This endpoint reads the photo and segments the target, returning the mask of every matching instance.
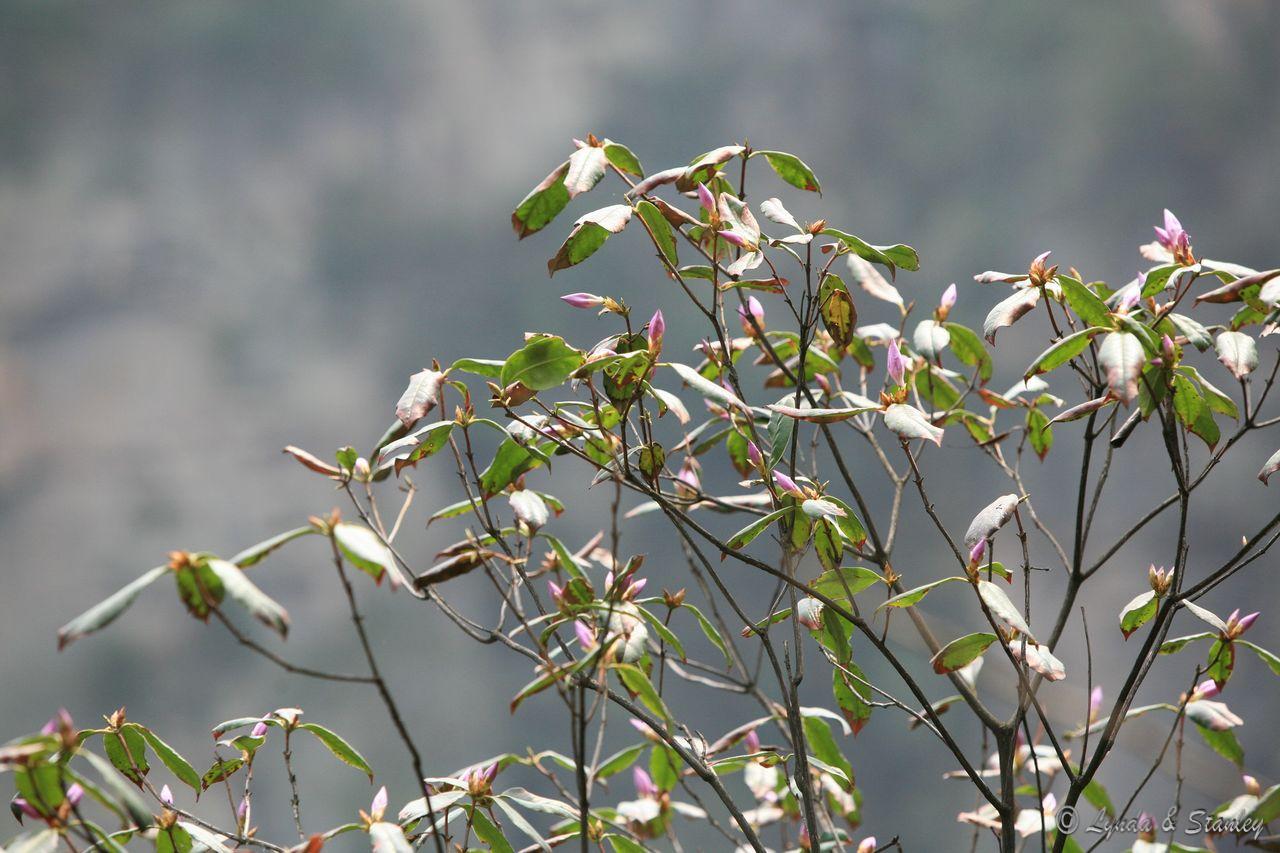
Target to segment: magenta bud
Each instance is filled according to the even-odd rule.
[[[696,492],[701,490],[701,484],[698,472],[693,466],[686,461],[677,472],[677,480]]]
[[[370,816],[376,820],[380,819],[385,812],[388,802],[388,796],[386,787],[382,786],[375,795],[372,800],[370,806]]]
[[[1199,699],[1209,699],[1217,696],[1220,691],[1216,682],[1210,679],[1203,682],[1195,688],[1194,693]]]
[[[697,192],[700,204],[709,213],[714,213],[716,209],[716,203],[714,195],[706,185],[700,182],[697,187]]]
[[[64,708],[60,708],[46,723],[41,729],[41,734],[47,735],[57,733],[60,729],[65,728],[69,730],[74,730],[74,723],[68,711]]]
[[[761,745],[759,736],[754,729],[747,733],[744,739],[744,748],[748,754],[754,754],[760,751]]]
[[[1261,612],[1253,612],[1238,619],[1234,627],[1233,637],[1238,637],[1246,632],[1257,619]]]
[[[958,295],[956,283],[951,283],[944,291],[940,300],[940,307],[944,312],[948,312],[953,308],[957,301]]]
[[[1153,833],[1155,830],[1155,819],[1151,814],[1144,811],[1138,816],[1138,829],[1140,833]]]
[[[37,818],[43,817],[40,814],[28,801],[21,797],[14,797],[11,801],[11,810],[20,823],[22,816]]]
[[[628,586],[622,597],[627,600],[632,600],[640,594],[647,584],[648,578],[641,578],[631,581]]]
[[[665,332],[665,320],[660,308],[654,314],[648,324],[648,337],[649,347],[652,352],[660,349]]]
[[[877,847],[877,839],[873,836],[869,836],[861,841],[857,848],[856,853],[874,853]]]
[[[984,560],[986,552],[986,538],[979,540],[972,548],[969,555],[969,566],[978,566],[982,564]]]
[[[775,485],[781,490],[799,499],[804,499],[804,493],[800,488],[790,477],[778,470],[771,471]]]
[[[251,736],[256,738],[265,737],[268,731],[268,725],[263,721],[258,721],[251,731]]]
[[[575,634],[580,645],[584,650],[589,651],[593,650],[596,645],[596,638],[595,631],[583,621],[579,620],[575,620],[574,625]]]
[[[761,469],[764,464],[764,458],[758,446],[753,441],[748,440],[747,454],[750,464],[757,469]]]
[[[169,786],[165,783],[160,792],[159,797],[162,803],[166,806],[172,806],[174,802],[172,792]]]
[[[567,294],[560,297],[562,301],[573,307],[583,309],[588,309],[598,307],[604,304],[604,298],[593,294],[581,292],[577,293]]]
[[[81,800],[85,792],[82,786],[78,783],[74,783],[67,788],[65,796],[70,805],[74,808]]]
[[[747,240],[742,236],[731,230],[724,230],[718,232],[719,237],[732,245],[742,248],[747,248],[749,244]]]
[[[1176,354],[1174,344],[1169,335],[1165,334],[1161,340],[1161,349],[1166,365],[1172,365]]]
[[[564,587],[552,580],[548,580],[548,590],[550,595],[555,602],[559,604],[563,601],[564,593]]]
[[[749,296],[745,305],[739,305],[737,309],[743,331],[747,336],[753,337],[756,333],[756,328],[763,330],[764,326],[765,313],[762,305],[755,296]]]
[[[893,387],[899,387],[903,385],[905,374],[905,363],[896,338],[888,343],[887,372]]]
[[[1139,273],[1138,280],[1138,286],[1125,291],[1117,303],[1117,308],[1122,312],[1127,312],[1133,309],[1139,303],[1141,296],[1141,290],[1145,282],[1145,273]]]
[[[243,822],[249,810],[250,802],[247,796],[241,799],[236,812],[237,819]]]
[[[638,766],[633,769],[633,782],[638,795],[643,798],[650,799],[655,798],[659,792],[659,790],[648,773],[641,767]]]
[[[1095,717],[1100,711],[1103,701],[1104,696],[1102,686],[1096,685],[1091,689],[1089,700],[1089,713],[1091,718]]]

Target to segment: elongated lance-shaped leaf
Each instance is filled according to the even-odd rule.
[[[979,632],[960,637],[950,642],[936,653],[931,661],[935,673],[942,674],[950,673],[965,666],[983,654],[989,646],[997,640],[997,635],[987,632]]]
[[[731,550],[738,550],[748,544],[779,520],[792,512],[792,507],[784,507],[757,519],[733,535],[726,543]]]
[[[333,755],[343,762],[367,774],[372,783],[374,774],[372,769],[364,757],[342,737],[325,727],[312,723],[301,723],[298,728],[309,732],[328,748]]]
[[[242,568],[247,568],[259,562],[271,553],[286,544],[300,537],[317,532],[315,528],[310,526],[303,526],[277,535],[247,548],[232,557],[229,561]]]
[[[1054,343],[1048,348],[1029,365],[1024,374],[1026,378],[1051,371],[1065,364],[1085,350],[1093,337],[1105,330],[1096,328],[1087,328],[1071,334]]]
[[[169,571],[168,566],[159,566],[147,572],[104,600],[61,627],[58,632],[58,646],[60,650],[81,637],[95,632],[108,625],[129,607],[143,590]]]
[[[1010,600],[1003,590],[990,581],[980,580],[977,584],[978,593],[990,613],[997,621],[1027,637],[1028,641],[1033,643],[1037,642],[1030,628],[1017,608]]]
[[[250,581],[242,569],[232,563],[220,559],[212,558],[207,561],[208,568],[222,581],[227,595],[247,610],[257,619],[278,633],[282,638],[287,635],[289,627],[289,618],[285,609]]]
[[[1001,328],[1011,325],[1034,308],[1038,303],[1040,296],[1040,288],[1025,288],[1014,292],[992,308],[984,321],[983,334],[988,342],[994,344],[997,331]]]
[[[950,576],[905,591],[888,599],[877,607],[877,611],[886,607],[907,607],[915,605],[934,589],[943,584],[951,582],[966,582],[966,578],[959,576]]]

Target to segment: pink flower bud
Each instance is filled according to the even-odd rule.
[[[40,814],[28,801],[21,797],[14,797],[11,801],[11,810],[20,824],[23,816],[34,818],[42,818]]]
[[[800,488],[790,477],[778,470],[771,471],[775,485],[781,490],[799,499],[805,499],[804,493]]]
[[[654,798],[658,795],[659,790],[648,773],[642,767],[636,766],[633,770],[633,782],[638,795],[642,798],[650,799]]]
[[[699,201],[703,208],[709,213],[714,213],[716,209],[716,203],[714,195],[704,183],[698,182],[697,191]]]
[[[759,736],[754,729],[747,733],[744,739],[744,748],[748,754],[754,754],[760,751],[761,744]]]
[[[622,596],[623,600],[633,600],[637,597],[647,584],[648,578],[641,578],[630,581]]]
[[[583,309],[588,309],[598,307],[604,304],[604,298],[590,293],[581,292],[577,293],[567,294],[560,297],[562,301],[573,307]]]
[[[247,796],[242,798],[237,808],[236,815],[237,819],[242,822],[244,821],[249,811],[250,801]]]
[[[754,468],[759,469],[763,468],[764,462],[763,456],[758,446],[752,441],[748,440],[747,455],[750,463]]]
[[[661,349],[663,339],[665,331],[665,320],[661,310],[659,308],[654,314],[648,324],[648,338],[649,348],[651,352],[655,352]]]
[[[1259,617],[1260,612],[1254,612],[1241,617],[1235,621],[1234,628],[1231,636],[1235,638],[1244,634]]]
[[[903,385],[905,374],[905,363],[896,338],[888,343],[887,371],[893,387],[899,387]]]
[[[699,475],[697,469],[694,467],[697,463],[690,458],[683,463],[676,476],[677,483],[687,486],[692,493],[696,493],[701,490],[701,484]]]
[[[861,841],[857,848],[856,853],[874,853],[877,847],[877,842],[875,836],[869,836]]]
[[[757,327],[763,331],[765,314],[763,306],[755,296],[749,296],[745,305],[739,305],[737,310],[744,334],[750,337],[755,337]]]
[[[585,651],[592,651],[597,645],[595,630],[581,620],[575,620],[574,625],[575,634],[580,645]]]
[[[263,721],[258,721],[251,730],[251,736],[256,738],[265,737],[268,731],[268,725]]]
[[[729,230],[718,231],[719,237],[732,245],[742,248],[746,248],[749,246],[748,241],[744,237],[733,231]]]
[[[1120,298],[1117,303],[1117,309],[1121,312],[1127,312],[1132,310],[1138,303],[1141,297],[1141,290],[1145,283],[1146,275],[1143,271],[1138,274],[1137,286],[1124,290]]]
[[[78,783],[74,783],[66,789],[66,799],[73,808],[81,801],[85,792],[82,786]]]
[[[1100,711],[1103,701],[1104,696],[1102,686],[1096,685],[1091,689],[1089,700],[1089,715],[1090,721],[1095,720]]]
[[[957,287],[955,283],[951,283],[944,291],[940,299],[940,307],[944,312],[948,312],[953,308],[957,301],[958,297]]]
[[[1196,697],[1202,699],[1209,699],[1217,696],[1220,691],[1216,682],[1209,678],[1197,686],[1193,692]]]
[[[388,796],[386,787],[382,786],[375,795],[371,801],[369,814],[375,821],[380,819],[385,812],[388,802]]]
[[[1254,796],[1259,796],[1261,792],[1261,786],[1255,777],[1247,774],[1243,774],[1242,779],[1246,792]]]
[[[159,797],[162,803],[167,806],[172,806],[174,802],[172,792],[169,786],[166,783],[161,789]]]
[[[563,603],[564,595],[564,587],[552,580],[548,580],[548,590],[551,597],[556,604],[559,605]]]
[[[64,708],[60,708],[46,723],[41,729],[41,734],[48,735],[58,733],[61,729],[74,730],[74,723],[68,711]]]
[[[1144,811],[1138,816],[1138,828],[1140,833],[1154,833],[1155,829],[1155,819],[1151,814]]]
[[[492,783],[499,771],[499,764],[495,761],[482,770],[479,777],[487,784]]]
[[[969,556],[969,565],[974,567],[982,565],[984,561],[986,552],[986,539],[982,538],[976,543],[971,550]]]

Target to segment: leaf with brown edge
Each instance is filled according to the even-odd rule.
[[[1226,331],[1219,334],[1215,341],[1218,359],[1237,380],[1242,380],[1258,366],[1259,358],[1256,343],[1252,337],[1241,332]]]
[[[519,203],[512,214],[511,221],[518,238],[522,239],[542,229],[554,219],[567,205],[571,198],[568,189],[564,184],[563,179],[569,167],[569,162],[565,161],[552,172]]]
[[[444,373],[431,369],[423,369],[411,377],[405,390],[396,405],[396,417],[408,428],[433,409],[437,402],[439,391],[444,378]]]
[[[1258,478],[1264,485],[1268,485],[1269,477],[1277,471],[1280,471],[1280,450],[1277,450],[1267,461],[1259,472]]]
[[[1149,590],[1131,599],[1121,611],[1119,617],[1120,628],[1126,640],[1144,624],[1154,616],[1158,608],[1159,601],[1154,591]]]
[[[824,408],[798,408],[781,404],[771,404],[767,408],[786,417],[807,422],[820,424],[837,422],[847,420],[859,414],[880,409],[879,405],[867,400],[868,405],[861,407],[836,409]]]
[[[320,459],[309,452],[293,445],[284,447],[283,452],[290,455],[307,468],[318,473],[334,477],[341,476],[341,469]]]
[[[983,335],[989,343],[994,344],[997,330],[1011,325],[1034,308],[1038,303],[1040,296],[1040,288],[1027,288],[1016,291],[994,306],[984,320]]]
[[[1105,336],[1098,351],[1098,361],[1107,382],[1111,395],[1127,404],[1133,401],[1138,395],[1138,379],[1145,362],[1145,353],[1138,337],[1128,332],[1113,332]]]
[[[987,632],[977,632],[960,637],[948,643],[934,655],[931,661],[934,672],[938,674],[947,674],[965,666],[983,654],[989,646],[997,640],[997,635]]]
[[[1021,614],[1003,591],[991,581],[979,580],[977,586],[979,596],[994,619],[1008,627],[1027,637],[1028,641],[1035,642],[1035,638],[1029,626]]]
[[[884,421],[886,426],[904,440],[922,439],[934,442],[937,446],[941,446],[944,430],[933,425],[924,413],[912,406],[905,404],[892,404],[884,411]]]
[[[824,276],[818,290],[819,309],[824,326],[838,347],[842,349],[849,346],[853,338],[858,317],[855,304],[844,282],[838,275],[830,274]]]
[[[597,251],[611,235],[621,232],[630,220],[633,208],[624,204],[607,206],[588,213],[576,221],[573,229],[554,257],[548,263],[549,276],[560,270],[579,264]]]
[[[563,181],[570,199],[590,190],[602,179],[607,169],[608,159],[604,149],[591,145],[586,145],[576,150],[569,158]]]

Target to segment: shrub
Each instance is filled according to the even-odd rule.
[[[792,154],[729,144],[681,166],[647,175],[627,146],[590,136],[520,202],[511,219],[519,238],[535,233],[607,178],[619,181],[616,202],[581,215],[548,265],[550,275],[583,262],[624,231],[652,246],[662,285],[642,312],[612,296],[578,292],[560,297],[570,308],[599,314],[605,337],[593,344],[532,332],[504,359],[465,357],[415,373],[395,407],[396,420],[365,456],[346,446],[330,460],[293,446],[285,452],[342,491],[347,506],[226,558],[183,550],[62,628],[60,647],[108,626],[148,587],[168,576],[191,615],[219,623],[247,648],[297,676],[362,684],[379,695],[421,788],[396,808],[382,788],[367,809],[307,818],[290,755],[318,745],[374,780],[374,770],[346,739],[289,707],[214,725],[215,762],[203,772],[121,709],[85,729],[60,712],[41,732],[7,743],[0,760],[15,782],[14,814],[30,828],[13,849],[151,844],[164,851],[235,845],[316,850],[340,833],[366,833],[375,850],[566,845],[637,851],[703,821],[730,846],[763,851],[769,825],[786,847],[871,850],[902,846],[857,836],[862,798],[843,744],[881,716],[904,715],[911,728],[883,727],[882,737],[939,739],[980,801],[958,817],[957,846],[985,839],[1007,852],[1029,839],[1046,850],[1082,849],[1069,832],[1080,798],[1138,833],[1134,850],[1163,850],[1169,832],[1128,812],[1136,798],[1109,795],[1099,773],[1126,719],[1163,713],[1170,732],[1154,766],[1192,729],[1227,760],[1243,766],[1239,718],[1221,700],[1240,658],[1255,655],[1280,675],[1280,658],[1244,638],[1258,614],[1218,616],[1195,602],[1259,561],[1278,537],[1275,513],[1233,553],[1187,561],[1192,498],[1244,434],[1280,423],[1263,415],[1280,359],[1262,371],[1253,328],[1268,336],[1280,320],[1280,273],[1202,259],[1171,212],[1141,253],[1151,267],[1117,287],[1035,257],[1023,273],[981,272],[965,298],[995,301],[980,333],[952,320],[954,283],[932,305],[903,298],[895,278],[921,265],[910,245],[876,245],[824,221],[800,222],[776,197],[748,205],[746,187],[763,165],[799,191],[820,191],[814,171]],[[477,642],[501,645],[528,662],[531,680],[512,691],[511,712],[541,693],[562,705],[572,748],[565,755],[538,744],[442,775],[420,754],[376,658],[360,608],[382,607],[387,588],[437,611]],[[290,616],[252,580],[275,550],[317,540],[336,572],[368,670],[352,676],[294,664],[239,621],[246,612],[284,639]],[[1129,529],[1104,547],[1090,536],[1112,465],[1135,433],[1161,447],[1168,467],[1147,472],[1153,485],[1170,476],[1173,492],[1150,507],[1122,508]],[[431,566],[396,546],[416,492],[404,473],[423,464],[459,481],[458,501],[431,511],[429,521],[458,530]],[[265,741],[281,740],[298,840],[258,838],[252,816],[253,766]],[[622,550],[619,530],[646,512],[667,520],[695,591],[646,588],[642,554]],[[961,503],[986,505],[963,533],[942,523],[923,471],[964,450],[990,462],[990,479],[951,489]],[[893,559],[904,501],[920,501],[945,572],[907,589]],[[1043,313],[1050,339],[1010,390],[992,389],[996,335],[1032,313]],[[603,531],[585,543],[566,543],[556,532],[565,504],[548,491],[555,475],[602,492]],[[1166,512],[1177,514],[1179,535],[1143,579],[1114,559],[1131,536]],[[1020,472],[1031,453],[1055,468],[1077,499],[1072,517],[1042,518]],[[1222,806],[1223,829],[1249,832],[1280,814],[1280,790],[1244,777],[1244,790]],[[1078,624],[1093,654],[1132,659],[1121,684],[1089,685],[1090,663],[1055,657],[1060,638]],[[1101,571],[1131,576],[1134,598],[1120,610],[1084,620],[1079,590]],[[706,689],[747,722],[705,736],[680,720],[681,699]],[[487,579],[496,616],[468,616],[448,600],[462,575]],[[955,638],[937,635],[917,604],[944,595],[975,631]],[[1181,666],[1185,690],[1134,708],[1135,693],[1155,666]],[[1060,601],[1034,595],[1033,539],[1066,582]],[[192,795],[225,786],[232,814],[220,822],[193,812]],[[908,664],[894,647],[902,632],[916,632],[932,652],[932,673]],[[701,340],[672,340],[662,309],[702,322]],[[543,792],[504,784],[501,774],[514,764],[536,767]],[[800,705],[804,678],[832,682],[827,708]],[[769,601],[743,597],[746,572],[777,583]],[[600,750],[605,725],[630,733],[630,745],[606,757]],[[859,325],[859,304],[881,306],[893,321]],[[1065,707],[1064,678],[1090,697],[1078,710]],[[606,790],[607,779],[631,773],[634,795]],[[1081,452],[1054,451],[1055,436],[1070,431]],[[861,667],[874,658],[891,680],[873,683]],[[872,466],[849,463],[853,444],[871,451]],[[1280,468],[1280,452],[1261,465],[1261,483]],[[1214,321],[1194,317],[1223,304],[1236,309]],[[1049,392],[1048,373],[1060,378],[1066,401]],[[737,489],[712,490],[730,468]],[[984,681],[1010,684],[1007,695],[983,689]],[[982,729],[981,755],[965,713]]]

